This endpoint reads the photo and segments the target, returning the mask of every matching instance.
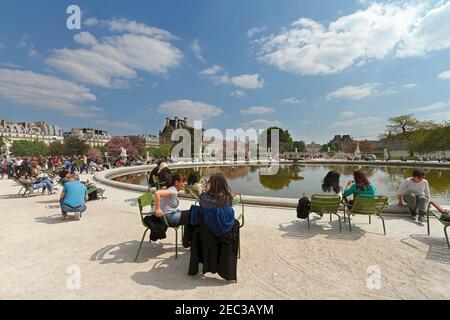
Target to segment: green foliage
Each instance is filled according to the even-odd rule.
[[[41,155],[44,156],[48,155],[49,149],[47,145],[44,142],[40,141],[15,140],[11,148],[12,153],[18,156],[24,156],[26,157],[37,156]]]
[[[305,152],[306,148],[305,142],[303,141],[295,141],[293,142],[293,146],[294,152],[296,148],[297,150],[297,152]]]
[[[53,156],[61,156],[65,154],[65,147],[62,143],[58,141],[53,141],[55,142],[50,143],[49,148],[49,154]]]
[[[167,157],[171,155],[171,146],[167,144],[163,144],[158,147],[160,148],[151,147],[146,150],[149,152],[149,154],[155,158],[162,158]]]
[[[106,152],[108,152],[108,149],[106,145],[101,145],[103,146],[99,146],[93,147],[102,153],[103,154]]]
[[[90,146],[88,145],[83,141],[77,138],[71,137],[67,137],[64,141],[64,154],[68,156],[79,155],[86,155],[90,148]]]
[[[270,148],[272,147],[271,138],[271,134],[272,130],[274,130],[278,129],[279,131],[279,149],[280,153],[290,152],[295,151],[294,144],[292,137],[288,131],[289,130],[284,130],[278,127],[271,127],[265,130],[266,133],[267,131],[267,147]]]
[[[4,144],[4,137],[2,136],[0,136],[0,149]]]
[[[420,121],[414,118],[413,115],[402,115],[388,119],[390,122],[387,127],[388,132],[382,136],[387,140],[404,139],[406,142],[411,155],[415,152],[420,154],[437,152],[450,150],[450,123],[439,124],[429,121]]]
[[[330,152],[334,152],[335,153],[343,151],[343,147],[341,143],[333,142],[329,142],[329,143],[322,145],[321,149],[319,150],[322,152],[328,152],[328,147],[330,150]]]

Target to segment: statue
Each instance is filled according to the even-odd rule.
[[[10,156],[11,152],[10,151],[11,146],[12,148],[12,144],[10,140],[6,138],[4,138],[3,141],[4,141],[4,145],[1,148],[2,152],[3,150],[4,155],[9,156]]]
[[[124,147],[120,147],[120,157],[124,157],[125,158],[127,157],[127,153],[125,148]]]
[[[357,156],[361,155],[359,141],[357,143],[356,149],[354,153],[355,156]]]

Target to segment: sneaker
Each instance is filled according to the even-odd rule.
[[[415,221],[416,219],[416,215],[411,215],[410,218],[411,216],[411,220]]]
[[[422,223],[426,220],[424,220],[424,216],[423,215],[419,215],[418,220],[418,222]]]
[[[74,216],[74,220],[79,221],[81,217],[81,216],[79,212],[75,212]]]
[[[64,220],[68,220],[68,215],[66,214],[61,216],[63,217],[60,219]]]

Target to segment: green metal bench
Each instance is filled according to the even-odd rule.
[[[447,232],[447,228],[450,226],[450,222],[442,220],[442,214],[447,211],[441,207],[441,206],[434,202],[430,201],[428,206],[427,215],[427,223],[428,235],[430,235],[430,214],[431,214],[439,220],[444,226],[444,232],[446,239],[447,244],[449,249],[450,249],[450,244]],[[431,207],[433,207],[437,210],[431,210]]]

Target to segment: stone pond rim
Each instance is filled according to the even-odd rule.
[[[102,184],[121,189],[140,192],[144,193],[148,191],[148,187],[144,186],[120,182],[111,179],[126,175],[150,172],[156,165],[146,165],[144,166],[117,168],[103,171],[95,174],[94,179]],[[373,166],[390,166],[410,168],[417,168],[417,167],[434,169],[439,168],[446,169],[450,169],[450,163],[422,162],[383,161],[358,161],[323,160],[319,161],[298,161],[297,164],[318,164],[362,165]],[[256,196],[242,195],[243,203],[250,205],[269,206],[273,207],[292,208],[297,208],[298,199],[290,198],[281,198],[262,196]],[[195,167],[223,167],[247,165],[258,166],[266,166],[270,164],[266,162],[242,162],[233,163],[174,163],[170,164],[170,168],[175,169],[187,169]],[[400,208],[395,204],[391,204],[382,212],[390,214],[402,214],[409,215],[409,211],[406,207]],[[193,199],[182,191],[179,194],[180,198]],[[280,161],[279,164],[293,164],[293,161]],[[450,209],[450,206],[443,206],[446,210]]]

